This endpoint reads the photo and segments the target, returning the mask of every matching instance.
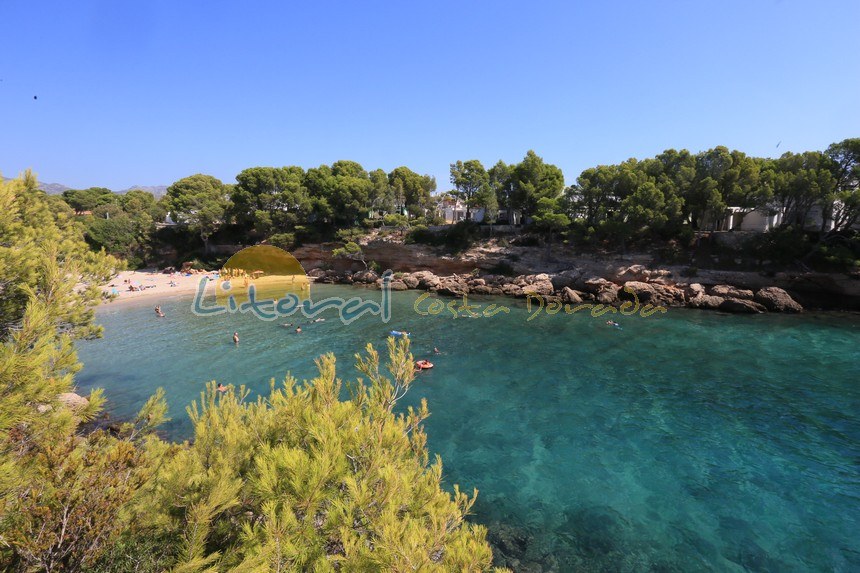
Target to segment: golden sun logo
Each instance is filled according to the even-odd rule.
[[[256,301],[276,301],[290,294],[294,294],[301,300],[309,299],[310,292],[310,282],[302,266],[294,256],[285,250],[269,245],[258,245],[243,249],[229,258],[222,268],[216,283],[216,302],[227,307],[232,296],[235,306],[249,300],[252,290]]]

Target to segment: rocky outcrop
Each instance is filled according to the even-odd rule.
[[[620,286],[604,278],[592,276],[580,282],[581,289],[587,293],[591,294],[598,303],[609,305],[615,304],[618,300],[618,293]]]
[[[73,392],[69,392],[65,393],[62,393],[57,396],[57,400],[64,406],[74,411],[77,411],[85,408],[89,406],[89,402],[88,399]]]
[[[668,306],[677,306],[684,303],[684,292],[680,289],[659,283],[646,283],[638,281],[627,281],[617,295],[624,300],[637,300],[642,304],[648,304]]]
[[[581,284],[583,271],[579,269],[570,269],[572,270],[567,270],[551,275],[550,279],[555,290],[559,291],[567,287],[572,288],[578,285],[576,284]]]
[[[691,308],[706,310],[717,310],[725,299],[721,297],[703,294],[692,299],[688,300],[687,306]]]
[[[794,300],[791,297],[787,292],[780,288],[776,287],[765,287],[755,293],[754,300],[769,310],[775,312],[781,312],[798,313],[803,311],[802,306]]]
[[[410,273],[418,279],[420,271],[432,277],[429,284],[419,282],[418,289],[436,290],[437,286],[431,283],[440,276],[459,276],[469,278],[466,282],[471,292],[479,294],[502,294],[502,286],[513,283],[509,276],[496,283],[487,280],[488,273],[503,267],[521,276],[534,277],[546,272],[555,296],[560,296],[565,287],[587,294],[587,300],[618,301],[617,289],[585,287],[588,279],[601,278],[617,286],[631,281],[681,289],[683,301],[674,304],[711,308],[710,299],[698,300],[700,295],[749,300],[765,304],[763,300],[771,300],[773,309],[785,308],[784,312],[793,312],[793,305],[780,303],[767,295],[760,301],[755,301],[754,296],[761,289],[777,287],[785,291],[793,301],[804,306],[860,310],[860,274],[797,272],[765,273],[733,270],[697,269],[693,283],[686,279],[687,266],[651,267],[652,256],[646,253],[619,256],[591,255],[576,255],[570,250],[554,251],[552,259],[546,258],[546,248],[517,246],[496,238],[487,240],[456,256],[443,253],[439,248],[416,244],[404,244],[403,238],[396,234],[378,235],[360,241],[366,262],[374,261],[382,268],[389,268]],[[331,253],[340,243],[308,244],[292,251],[312,277],[325,272],[321,268],[332,270],[317,281],[372,284],[376,279],[364,280],[360,274],[366,270],[362,261],[331,257]],[[524,285],[516,285],[520,288],[506,288],[514,296],[523,296]],[[485,279],[485,284],[472,283],[473,278]],[[704,288],[705,292],[696,292],[694,284]],[[535,290],[548,291],[544,285],[538,285]],[[346,272],[353,272],[352,280],[346,279]]]
[[[743,314],[754,314],[766,312],[766,308],[763,306],[751,300],[734,298],[724,298],[718,307],[718,310],[725,312]]]
[[[644,305],[693,308],[739,313],[784,312],[801,312],[809,291],[816,288],[841,292],[846,297],[860,296],[860,277],[838,281],[810,273],[790,276],[782,273],[768,278],[762,274],[731,271],[700,271],[694,283],[684,280],[677,269],[653,269],[641,264],[617,265],[592,259],[552,272],[525,272],[512,277],[486,272],[500,261],[517,261],[517,256],[505,260],[505,251],[488,248],[457,257],[444,256],[423,245],[405,245],[384,239],[361,244],[366,260],[377,260],[383,267],[402,270],[391,279],[392,290],[420,289],[455,297],[470,295],[538,296],[573,304],[586,302],[613,305],[635,300]],[[294,252],[308,271],[308,275],[319,282],[382,286],[381,274],[365,268],[362,261],[331,259],[332,244],[304,246]],[[534,266],[517,263],[507,265],[508,269]]]
[[[523,293],[544,296],[550,296],[554,294],[555,290],[549,275],[545,274],[539,274],[537,275],[531,275],[519,276],[514,279],[514,284],[522,289]]]
[[[562,290],[562,300],[567,303],[574,304],[582,304],[583,300],[579,293],[568,287],[564,287]]]
[[[359,271],[353,274],[353,282],[357,282],[367,284],[371,284],[376,282],[379,278],[377,273],[371,270],[365,270],[363,271]]]
[[[740,289],[729,285],[714,285],[709,290],[709,294],[726,298],[742,299],[747,300],[752,300],[754,296],[753,290]]]
[[[436,291],[440,294],[458,297],[469,294],[469,287],[465,280],[456,275],[449,277],[441,277]]]
[[[674,285],[673,272],[666,269],[649,269],[643,265],[632,265],[628,267],[618,269],[611,277],[614,282],[622,283],[627,282],[643,282],[667,285]]]
[[[490,274],[480,276],[476,274],[439,276],[427,270],[410,273],[397,272],[391,279],[390,288],[396,291],[421,289],[452,297],[460,297],[468,295],[501,295],[515,297],[539,296],[549,300],[575,304],[590,302],[616,306],[626,301],[636,301],[640,304],[658,307],[685,307],[734,313],[756,314],[766,312],[800,312],[804,309],[785,291],[777,287],[765,287],[755,292],[723,284],[714,285],[707,289],[700,283],[651,282],[632,280],[617,284],[603,277],[585,275],[576,269],[554,274],[542,273],[512,277]],[[365,270],[354,272],[315,269],[307,274],[323,282],[374,285],[380,289],[384,281],[375,271]],[[667,279],[663,273],[649,274],[637,271],[636,275],[646,278]]]
[[[706,290],[701,284],[697,283],[693,283],[686,286],[684,290],[684,294],[688,301],[690,301],[706,294]]]

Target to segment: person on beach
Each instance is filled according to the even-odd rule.
[[[233,340],[234,344],[238,346],[239,342],[239,337],[238,332],[234,332],[233,336]]]

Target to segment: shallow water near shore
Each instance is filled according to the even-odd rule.
[[[247,386],[254,392],[267,392],[271,377],[280,381],[288,371],[301,379],[315,375],[314,359],[323,352],[336,353],[341,377],[354,379],[353,356],[368,342],[383,346],[389,330],[411,331],[415,358],[430,358],[436,368],[422,373],[403,405],[427,398],[432,414],[426,424],[430,450],[443,456],[446,484],[480,489],[474,520],[489,525],[497,551],[521,563],[539,563],[545,571],[860,571],[860,316],[832,314],[737,316],[677,309],[647,317],[614,315],[619,329],[585,313],[530,316],[521,300],[475,297],[474,302],[502,304],[512,310],[489,318],[453,318],[450,313],[422,317],[413,309],[420,292],[394,293],[390,323],[368,316],[343,326],[332,311],[315,325],[299,315],[268,323],[249,315],[194,316],[189,296],[158,300],[167,317],[157,319],[149,302],[101,307],[96,318],[105,328],[104,339],[79,343],[79,355],[85,366],[77,378],[80,391],[105,387],[111,415],[132,416],[159,385],[166,389],[172,420],[162,428],[174,439],[189,438],[190,426],[184,410],[209,380]],[[329,296],[380,298],[379,291],[315,284],[313,299]],[[286,322],[303,325],[303,334],[281,325]],[[233,331],[241,333],[239,347],[230,341]]]

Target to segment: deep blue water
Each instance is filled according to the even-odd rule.
[[[586,314],[542,316],[530,321],[521,300],[483,298],[475,300],[511,306],[513,312],[488,318],[421,317],[412,309],[419,292],[395,293],[391,323],[369,316],[345,327],[329,312],[326,322],[309,325],[297,316],[270,324],[248,315],[194,316],[187,299],[159,300],[168,317],[157,319],[150,303],[106,306],[97,315],[105,330],[105,339],[79,344],[84,368],[77,378],[80,388],[105,387],[114,415],[127,416],[135,412],[159,385],[166,389],[173,420],[164,427],[173,438],[187,438],[190,427],[184,409],[211,378],[265,392],[271,378],[290,372],[302,379],[314,375],[314,357],[329,350],[338,356],[341,377],[354,377],[353,356],[367,341],[381,344],[390,329],[411,330],[416,358],[430,358],[437,367],[424,373],[404,403],[428,399],[432,415],[426,424],[431,450],[444,458],[446,483],[480,491],[475,520],[490,525],[495,540],[518,559],[563,571],[860,571],[860,319],[856,315],[738,316],[683,310],[643,317],[616,317],[622,328],[612,328]],[[361,295],[378,300],[380,292],[316,285],[313,297]],[[279,325],[286,321],[304,323],[302,335]],[[242,337],[238,348],[229,340],[234,330]]]

